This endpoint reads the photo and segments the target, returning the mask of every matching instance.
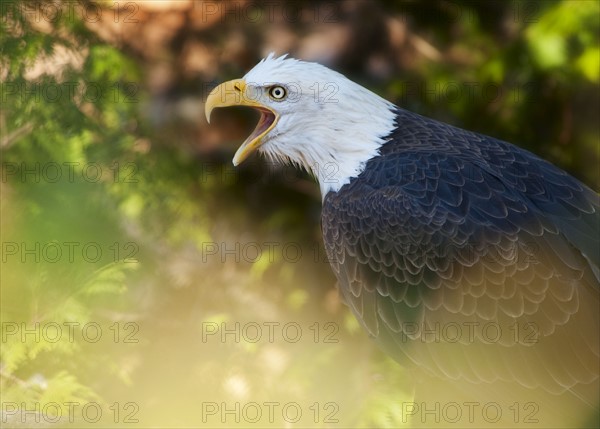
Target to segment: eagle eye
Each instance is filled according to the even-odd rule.
[[[286,90],[284,87],[280,86],[274,86],[269,89],[269,96],[275,100],[282,100],[286,95]]]

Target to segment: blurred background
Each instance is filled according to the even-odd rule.
[[[203,427],[409,427],[402,403],[411,400],[412,386],[403,369],[379,352],[341,302],[321,244],[319,188],[308,175],[288,167],[269,165],[257,155],[234,170],[230,158],[258,120],[252,112],[237,108],[215,111],[210,128],[204,119],[203,100],[217,83],[241,76],[271,51],[325,64],[408,110],[518,144],[557,164],[593,188],[599,189],[599,153],[600,5],[594,1],[223,1],[3,1],[0,27],[1,71],[0,141],[1,167],[1,315],[0,386],[4,426]]]

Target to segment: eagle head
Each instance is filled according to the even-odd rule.
[[[208,121],[214,108],[230,106],[247,106],[257,109],[260,114],[259,122],[251,134],[242,144],[234,155],[233,164],[238,165],[255,151],[265,154],[270,160],[293,164],[309,171],[319,182],[323,198],[328,191],[336,191],[352,178],[359,175],[368,160],[377,155],[379,149],[395,126],[395,106],[372,92],[346,78],[341,74],[316,63],[302,61],[282,56],[276,58],[272,52],[241,78],[222,83],[211,91],[206,101],[205,112]]]

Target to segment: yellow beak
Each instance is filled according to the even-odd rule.
[[[207,99],[205,105],[205,114],[208,122],[210,122],[211,113],[215,108],[232,106],[247,106],[255,108],[260,112],[261,116],[258,125],[249,137],[244,141],[235,154],[233,160],[233,164],[237,166],[242,162],[263,143],[262,139],[276,124],[280,116],[270,108],[260,103],[249,94],[246,82],[242,79],[236,79],[221,84],[212,90]]]

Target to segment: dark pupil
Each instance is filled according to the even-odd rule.
[[[274,91],[274,95],[277,97],[280,97],[282,93],[282,92],[280,88],[276,88]]]

